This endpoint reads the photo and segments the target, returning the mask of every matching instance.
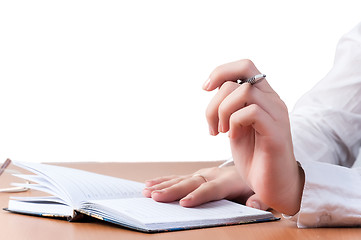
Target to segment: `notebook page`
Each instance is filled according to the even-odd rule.
[[[105,214],[100,214],[103,218],[108,218],[113,221],[123,222],[122,216],[126,215],[132,221],[138,222],[152,229],[174,227],[199,226],[213,225],[219,223],[237,223],[243,221],[248,221],[268,218],[273,216],[271,213],[251,208],[232,202],[225,200],[210,202],[194,208],[187,208],[180,206],[178,202],[168,203],[160,203],[148,198],[139,198],[135,199],[123,199],[105,200],[91,201],[91,203],[83,204],[83,209],[98,210],[94,212],[98,213],[102,211],[107,213]]]
[[[15,165],[22,167],[40,176],[55,185],[67,195],[65,199],[69,198],[71,202],[69,204],[76,208],[79,206],[80,202],[86,200],[101,199],[129,198],[142,196],[141,192],[144,187],[144,184],[128,180],[98,174],[80,170],[57,166],[37,163],[32,163],[14,162]]]
[[[57,197],[53,196],[29,197],[19,197],[13,196],[12,195],[11,200],[17,200],[23,202],[40,202],[47,203],[45,202],[54,203],[60,203],[66,205],[66,202],[61,199]]]
[[[64,192],[55,185],[50,182],[45,178],[41,176],[36,175],[18,174],[13,174],[14,176],[27,180],[31,182],[38,183],[38,184],[18,183],[12,183],[12,185],[37,190],[48,193],[54,196],[56,196],[62,198],[66,198]],[[71,201],[68,199],[64,199],[64,201]]]
[[[50,203],[33,202],[29,202],[10,200],[8,206],[8,210],[18,212],[43,216],[62,217],[66,217],[73,216],[73,209],[67,205],[54,203],[48,204]]]

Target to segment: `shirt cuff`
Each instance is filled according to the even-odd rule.
[[[319,162],[310,161],[301,163],[305,173],[305,180],[304,189],[301,202],[300,211],[290,219],[296,220],[298,228],[320,227],[349,226],[361,225],[361,211],[360,207],[361,193],[361,179],[360,174],[357,170],[327,163]]]

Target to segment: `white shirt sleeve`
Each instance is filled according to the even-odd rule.
[[[310,91],[299,100],[290,116],[295,157],[305,171],[305,185],[300,210],[296,217],[298,227],[342,226],[361,225],[361,172],[359,168],[351,168],[357,162],[361,145],[361,22],[350,32],[342,37],[337,47],[334,65],[330,72]]]

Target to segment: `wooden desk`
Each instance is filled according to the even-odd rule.
[[[250,239],[254,240],[261,239],[274,239],[278,240],[283,239],[325,239],[329,240],[334,239],[361,239],[361,228],[331,228],[309,229],[297,229],[296,224],[283,218],[279,221],[222,227],[152,234],[149,234],[137,232],[101,222],[75,223],[70,223],[66,221],[15,214],[0,210],[0,219],[1,239],[10,239],[14,240],[21,239],[65,239],[69,240],[74,239],[104,239],[108,240],[115,239],[123,239],[127,240],[138,239],[170,239],[174,240],[181,239],[205,239],[209,240],[216,239]],[[200,168],[219,165],[219,162],[194,162],[192,163],[64,163],[59,165],[67,166],[133,180],[141,181],[158,176],[172,174],[183,174],[192,172]],[[2,208],[7,206],[9,196],[36,196],[36,191],[27,191],[29,192],[13,194],[0,193],[0,207]],[[0,182],[11,181],[10,177],[5,177],[1,176]],[[280,216],[276,212],[275,216]]]

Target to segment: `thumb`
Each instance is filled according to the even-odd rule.
[[[262,210],[266,210],[269,209],[269,206],[268,206],[261,201],[256,194],[252,194],[254,195],[250,196],[246,202],[246,206],[247,206],[258,209]]]

